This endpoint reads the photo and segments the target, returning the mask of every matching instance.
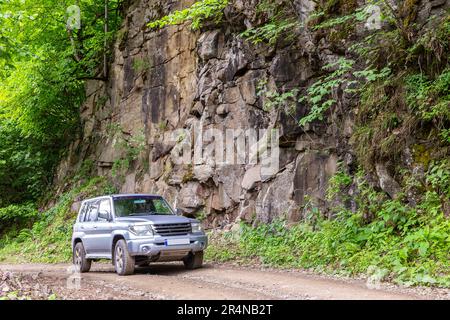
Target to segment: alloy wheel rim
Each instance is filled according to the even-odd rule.
[[[123,269],[124,262],[123,261],[123,252],[122,248],[118,247],[116,251],[116,264],[118,271],[122,271]]]
[[[81,266],[81,259],[80,248],[77,248],[75,251],[75,263],[77,266]]]

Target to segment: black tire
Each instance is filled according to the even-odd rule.
[[[121,276],[130,275],[134,273],[135,265],[135,258],[129,254],[126,242],[122,239],[117,242],[115,247],[114,258],[114,263],[115,269],[117,274]]]
[[[183,261],[186,269],[191,270],[201,268],[203,264],[203,258],[204,254],[203,251],[198,251],[200,252],[190,253]]]
[[[79,272],[84,273],[89,272],[91,265],[92,261],[88,259],[86,259],[86,253],[83,245],[82,242],[78,242],[75,246],[73,252],[73,263]]]

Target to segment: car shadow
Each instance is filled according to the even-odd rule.
[[[186,270],[182,262],[170,262],[168,263],[152,263],[148,266],[142,267],[136,267],[134,275],[154,275],[169,276],[173,276],[191,273],[193,270]],[[113,265],[101,264],[94,265],[90,273],[94,274],[98,274],[115,273]],[[202,269],[210,269],[214,267],[209,264],[204,264]]]
[[[183,263],[152,263],[148,266],[142,267],[137,267],[135,270],[135,274],[145,274],[158,275],[173,276],[183,274],[187,274],[193,271],[192,270],[188,270],[184,267]],[[206,264],[201,269],[208,269],[212,268],[212,265]]]

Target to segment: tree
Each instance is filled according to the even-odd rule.
[[[79,122],[79,108],[84,100],[84,80],[89,79],[105,80],[107,75],[104,71],[114,35],[120,24],[120,10],[121,4],[119,0],[100,1],[90,0],[78,0],[76,4],[79,9],[79,24],[68,25],[68,21],[73,18],[67,8],[74,5],[73,1],[49,0],[0,0],[0,137],[4,138],[0,143],[2,150],[0,157],[0,177],[6,177],[0,185],[0,198],[7,197],[11,201],[19,201],[23,198],[33,198],[49,184],[60,154],[76,134]],[[23,193],[14,197],[4,196],[9,192]],[[24,167],[34,174],[26,175]]]

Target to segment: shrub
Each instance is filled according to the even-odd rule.
[[[11,205],[7,207],[0,208],[0,233],[4,232],[9,229],[13,227],[19,229],[28,225],[32,225],[34,221],[38,218],[38,212],[33,204],[26,204],[24,205]]]
[[[431,165],[426,177],[427,190],[416,206],[407,205],[400,196],[397,200],[387,199],[386,195],[373,189],[364,178],[364,171],[358,171],[353,180],[343,172],[339,172],[332,178],[327,194],[332,197],[354,182],[358,190],[353,197],[358,208],[354,213],[344,207],[333,208],[336,212],[335,218],[331,220],[324,218],[317,208],[310,208],[314,218],[291,225],[280,219],[254,227],[241,223],[239,231],[227,232],[211,236],[211,245],[207,252],[207,259],[221,262],[235,260],[247,262],[256,260],[267,266],[311,269],[315,271],[348,276],[363,275],[381,280],[388,280],[405,285],[430,285],[450,288],[450,271],[448,267],[450,256],[450,220],[445,217],[443,211],[442,196],[446,197],[448,190],[448,162],[442,161]]]
[[[220,22],[223,16],[223,10],[228,4],[228,0],[203,0],[195,2],[191,7],[182,10],[176,11],[155,21],[149,22],[148,27],[154,29],[160,29],[170,25],[177,25],[189,21],[191,22],[192,29],[196,30],[201,28],[205,21],[212,20],[217,23]]]
[[[66,262],[70,260],[72,251],[71,244],[71,232],[73,224],[77,214],[76,212],[71,211],[71,206],[75,199],[97,196],[102,194],[109,193],[110,185],[104,178],[96,178],[92,179],[86,183],[60,196],[55,206],[34,217],[31,204],[27,211],[22,209],[4,210],[10,215],[20,210],[24,219],[28,220],[31,214],[34,218],[35,223],[29,223],[27,228],[14,233],[4,234],[0,240],[0,261],[21,262],[29,261],[32,262],[43,262],[47,263]],[[0,212],[4,212],[2,208]]]

